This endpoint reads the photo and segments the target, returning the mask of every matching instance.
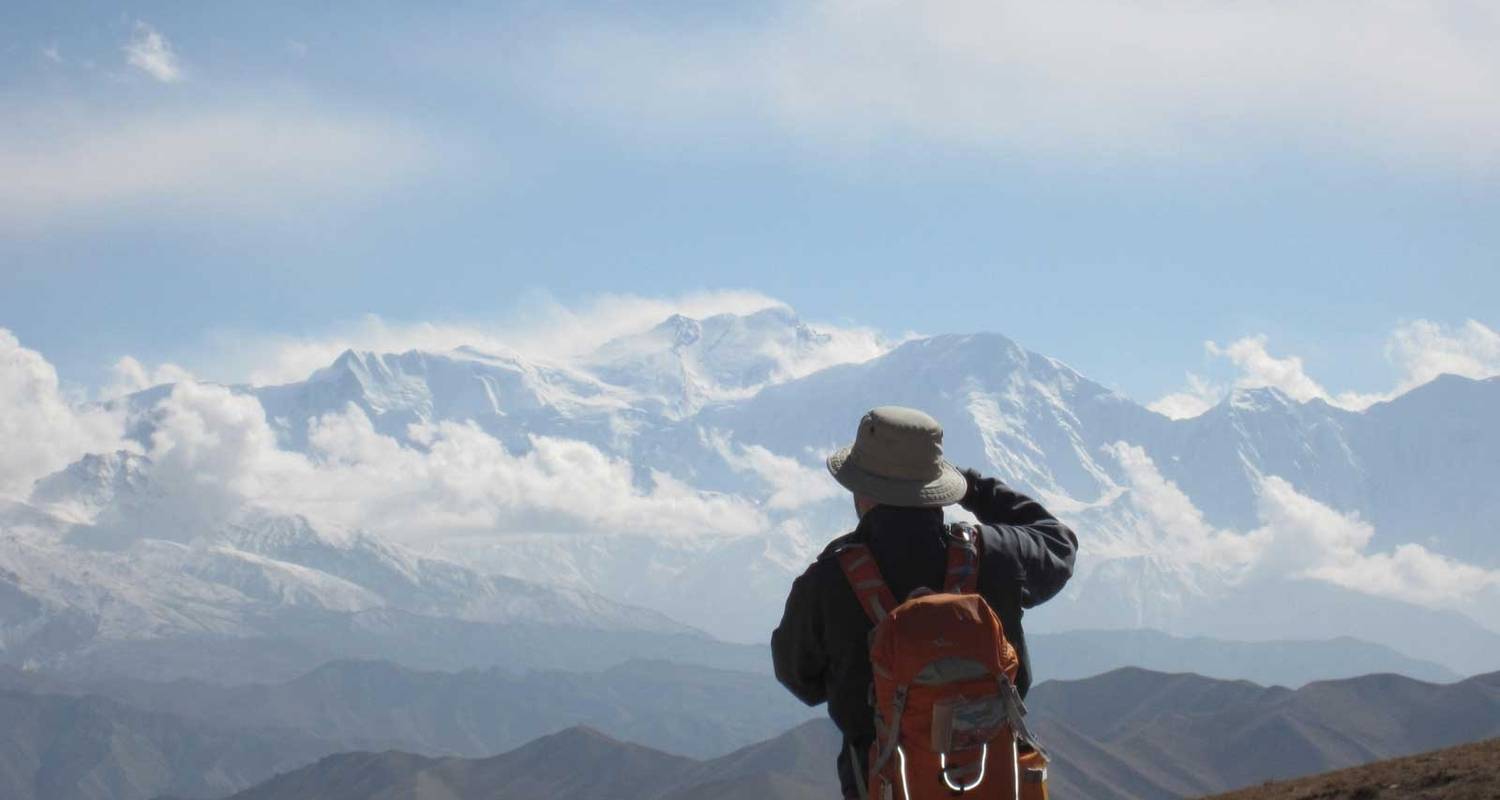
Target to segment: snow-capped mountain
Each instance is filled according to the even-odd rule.
[[[767,385],[804,374],[827,362],[835,345],[834,335],[816,330],[800,321],[789,308],[774,307],[746,315],[720,314],[700,320],[676,314],[646,332],[611,340],[583,361],[588,369],[611,384],[632,389],[647,409],[674,418],[689,416],[708,404],[750,397]]]
[[[637,413],[632,405],[635,394],[568,367],[537,363],[513,354],[493,354],[465,348],[444,355],[412,351],[400,354],[346,353],[301,383],[245,389],[260,401],[269,420],[290,446],[301,450],[307,446],[308,421],[353,405],[366,414],[382,434],[404,438],[411,424],[444,420],[471,421],[509,445],[523,445],[530,434],[571,435],[606,441],[614,438],[614,426],[628,426]]]
[[[318,636],[368,637],[373,653],[411,664],[414,654],[399,652],[415,628],[459,624],[478,636],[506,636],[507,625],[582,637],[623,632],[663,638],[705,639],[704,635],[657,613],[623,605],[580,589],[479,572],[449,561],[421,555],[366,533],[318,529],[305,518],[246,505],[209,530],[174,530],[161,510],[172,508],[172,498],[150,479],[151,464],[143,456],[122,452],[91,456],[39,483],[34,496],[41,505],[13,505],[0,510],[0,654],[5,662],[69,669],[91,668],[90,659],[108,656],[110,649],[152,643],[298,640]],[[198,673],[190,666],[161,664],[151,677]],[[465,666],[476,661],[438,657],[438,661]],[[474,648],[494,652],[481,641]],[[320,655],[341,655],[337,648]]]
[[[151,483],[152,465],[140,455],[93,456],[38,484],[29,507],[8,512],[0,601],[12,619],[37,603],[75,610],[124,637],[224,627],[222,596],[262,609],[312,607],[343,615],[388,608],[429,618],[481,623],[534,616],[550,624],[671,630],[669,618],[738,641],[765,641],[789,584],[826,542],[854,523],[847,498],[821,470],[821,455],[848,440],[861,413],[878,404],[922,407],[945,424],[949,460],[1001,477],[1036,495],[1078,529],[1083,546],[1078,575],[1063,597],[1034,613],[1038,628],[1156,627],[1179,633],[1273,639],[1360,636],[1468,673],[1500,666],[1500,636],[1455,608],[1500,625],[1500,550],[1492,545],[1500,509],[1500,381],[1445,377],[1362,413],[1290,398],[1274,389],[1241,389],[1198,418],[1174,421],[996,333],[915,338],[880,351],[846,346],[782,308],[745,316],[675,317],[564,364],[466,348],[447,352],[347,353],[300,383],[232,390],[259,405],[279,454],[300,459],[296,480],[275,483],[277,499],[324,479],[339,490],[305,515],[250,503],[202,531],[202,520],[171,516],[174,488]],[[161,447],[176,389],[159,386],[118,401],[142,453]],[[353,497],[382,501],[350,531],[316,518]],[[613,603],[653,608],[653,619]],[[1450,572],[1467,588],[1444,587]]]

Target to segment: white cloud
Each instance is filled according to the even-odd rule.
[[[1237,388],[1252,388],[1269,387],[1277,389],[1292,398],[1301,402],[1328,397],[1327,391],[1307,374],[1302,359],[1294,355],[1280,358],[1271,355],[1267,348],[1267,337],[1263,335],[1243,338],[1223,347],[1209,341],[1205,346],[1210,355],[1229,359],[1241,372],[1235,384]]]
[[[187,537],[210,527],[247,503],[281,512],[302,514],[332,526],[363,529],[415,544],[435,544],[444,537],[519,533],[680,535],[687,537],[748,534],[768,530],[769,522],[751,503],[739,497],[701,492],[663,473],[653,473],[645,486],[638,485],[632,465],[581,441],[534,436],[526,453],[516,453],[471,424],[447,423],[412,428],[413,447],[378,433],[366,415],[355,406],[312,422],[309,455],[280,449],[258,401],[220,386],[180,383],[158,408],[161,420],[148,452],[162,501],[132,527],[166,538]]]
[[[53,43],[45,46],[41,50],[43,57],[52,62],[59,64],[63,63],[63,59],[61,55],[60,50],[57,44]]]
[[[15,111],[0,134],[0,228],[27,229],[71,222],[94,224],[100,213],[113,210],[164,209],[194,216],[228,212],[285,215],[309,201],[359,195],[384,187],[413,173],[427,161],[425,145],[416,133],[385,120],[340,114],[309,107],[247,105],[172,111],[68,111],[55,108]]]
[[[1189,373],[1187,377],[1188,387],[1182,391],[1168,394],[1149,404],[1149,409],[1172,419],[1183,419],[1196,417],[1206,412],[1223,399],[1224,389],[1195,374]]]
[[[109,452],[123,447],[123,420],[106,412],[76,407],[63,395],[55,369],[38,353],[24,347],[10,331],[0,328],[0,495],[27,496],[35,480],[65,466],[88,452]]]
[[[114,398],[160,385],[194,381],[197,379],[189,371],[175,364],[165,363],[150,369],[132,356],[124,356],[112,368],[113,382],[101,392],[105,398]]]
[[[1476,600],[1500,585],[1500,571],[1488,570],[1433,553],[1418,544],[1402,544],[1391,552],[1367,555],[1342,564],[1329,565],[1310,571],[1311,576],[1358,591],[1401,599],[1424,606],[1466,609]],[[1477,610],[1476,617],[1486,620],[1495,618],[1494,610]]]
[[[1223,347],[1212,341],[1204,342],[1205,351],[1211,357],[1225,359],[1233,364],[1237,372],[1233,385],[1234,389],[1275,388],[1296,401],[1304,402],[1314,399],[1333,400],[1325,389],[1308,375],[1302,359],[1296,356],[1276,357],[1269,352],[1267,335],[1243,337]],[[1227,389],[1189,372],[1185,390],[1168,394],[1149,404],[1147,408],[1174,419],[1184,419],[1201,415],[1222,401]]]
[[[106,511],[100,529],[118,535],[186,540],[214,528],[248,505],[307,516],[334,529],[363,529],[413,544],[432,545],[445,537],[502,536],[512,533],[605,534],[705,537],[762,533],[771,525],[754,504],[740,497],[699,491],[664,473],[651,473],[642,486],[631,464],[580,441],[534,436],[527,451],[518,454],[471,424],[445,423],[412,429],[413,447],[379,433],[356,406],[312,422],[309,455],[281,449],[257,399],[223,387],[187,381],[178,383],[153,411],[155,428],[146,451],[152,491]],[[10,446],[0,453],[0,490],[25,492],[33,481],[92,451],[107,451],[120,445],[123,424],[118,418],[83,415],[60,401],[51,369],[40,357],[1,338],[0,370],[0,432]]]
[[[1500,588],[1500,570],[1489,570],[1436,554],[1417,544],[1402,544],[1387,552],[1368,552],[1376,530],[1356,514],[1341,512],[1298,492],[1291,483],[1275,475],[1256,478],[1258,527],[1244,533],[1213,528],[1187,495],[1165,478],[1142,448],[1120,442],[1106,449],[1121,465],[1125,478],[1125,497],[1139,522],[1137,547],[1166,559],[1216,572],[1231,583],[1257,577],[1297,577],[1321,580],[1358,592],[1400,600],[1428,607],[1458,609],[1491,618],[1500,608],[1476,607],[1494,597],[1487,593]]]
[[[637,487],[631,463],[610,457],[591,445],[577,441],[537,436],[531,439],[532,450],[520,455],[508,453],[498,442],[472,426],[445,423],[426,430],[428,451],[418,475],[425,474],[444,506],[451,500],[482,507],[495,517],[491,523],[504,528],[563,533],[617,533],[692,536],[759,533],[767,529],[767,521],[744,500],[733,496],[701,492],[662,472],[652,472],[647,488]],[[448,468],[432,473],[432,465]]]
[[[766,355],[782,365],[776,380],[799,378],[838,364],[861,363],[880,356],[913,335],[907,336],[892,342],[873,329],[865,327],[840,327],[828,325],[812,325],[817,332],[827,337],[826,341],[815,347],[794,351],[780,347],[775,343],[768,344]]]
[[[124,47],[128,63],[158,81],[165,83],[174,83],[182,80],[184,76],[181,66],[169,43],[163,35],[145,22],[136,21],[131,38]]]
[[[1419,320],[1403,325],[1392,335],[1386,355],[1403,373],[1396,392],[1400,393],[1430,381],[1442,374],[1452,374],[1475,379],[1483,379],[1500,375],[1500,333],[1472,319],[1455,329],[1448,328],[1427,320]]]
[[[151,508],[159,529],[146,532],[160,538],[190,537],[205,531],[246,502],[270,502],[279,507],[290,499],[285,493],[294,487],[311,488],[312,464],[302,455],[281,450],[256,398],[237,394],[222,386],[182,382],[156,408],[158,419],[147,454],[152,463],[151,476],[160,491],[161,502]]]
[[[1117,460],[1123,471],[1128,491],[1126,497],[1141,524],[1135,533],[1151,552],[1162,553],[1186,563],[1220,572],[1234,573],[1254,563],[1261,552],[1256,538],[1214,528],[1184,492],[1161,474],[1143,448],[1119,441],[1105,450]]]
[[[743,445],[735,443],[727,432],[699,430],[701,440],[715,451],[735,471],[753,474],[771,488],[772,492],[765,502],[770,510],[789,511],[805,507],[837,496],[843,491],[824,470],[811,468],[790,457],[778,455],[759,445]]]
[[[1366,553],[1375,530],[1355,514],[1342,513],[1298,493],[1290,483],[1276,476],[1261,479],[1258,506],[1263,527],[1254,534],[1269,542],[1266,559],[1301,574],[1368,594],[1389,597],[1429,607],[1465,609],[1491,587],[1500,587],[1500,570],[1488,570],[1436,554],[1417,544],[1402,544],[1390,552]]]
[[[684,29],[679,25],[652,27],[638,16],[581,29],[574,21],[531,53],[525,74],[548,71],[547,87],[561,103],[602,113],[626,129],[690,128],[693,122],[742,123],[747,116],[790,137],[842,152],[913,137],[987,150],[1076,158],[1197,154],[1215,158],[1261,145],[1284,150],[1288,140],[1325,151],[1489,167],[1500,161],[1500,52],[1476,32],[1500,23],[1491,3],[1415,4],[1397,0],[1166,4],[1137,0],[1062,0],[1046,3],[970,1],[919,3],[817,0],[783,5],[753,22]]]
[[[1500,334],[1472,319],[1454,329],[1425,319],[1401,324],[1389,337],[1385,355],[1397,372],[1396,386],[1391,391],[1367,393],[1349,391],[1332,394],[1308,374],[1302,359],[1294,355],[1280,357],[1270,354],[1266,335],[1244,337],[1224,347],[1208,341],[1204,347],[1210,356],[1229,360],[1237,370],[1234,388],[1275,388],[1299,402],[1318,399],[1349,410],[1362,410],[1375,403],[1389,400],[1447,373],[1478,380],[1500,375]],[[1223,399],[1226,390],[1189,372],[1187,389],[1164,396],[1147,407],[1173,419],[1191,418],[1204,413]]]
[[[1374,536],[1374,527],[1352,514],[1344,514],[1298,492],[1287,480],[1274,476],[1257,477],[1257,512],[1264,549],[1261,555],[1261,566],[1282,574],[1302,574],[1331,565],[1352,563],[1360,559]]]

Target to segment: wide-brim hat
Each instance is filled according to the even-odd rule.
[[[850,491],[870,498],[884,505],[912,507],[936,507],[957,503],[967,492],[967,479],[942,457],[943,428],[935,419],[918,410],[896,406],[886,406],[871,410],[862,418],[853,444],[835,452],[827,458],[827,467],[835,480]]]

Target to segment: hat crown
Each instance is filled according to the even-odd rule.
[[[897,406],[884,406],[869,411],[861,420],[848,460],[873,475],[897,480],[928,481],[937,479],[943,472],[943,429],[935,419],[920,410]]]

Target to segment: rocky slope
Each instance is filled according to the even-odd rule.
[[[1214,800],[1360,800],[1381,800],[1385,798],[1410,798],[1414,800],[1491,800],[1500,794],[1500,738],[1391,760],[1316,776],[1289,781],[1269,782],[1261,786],[1216,796]]]

